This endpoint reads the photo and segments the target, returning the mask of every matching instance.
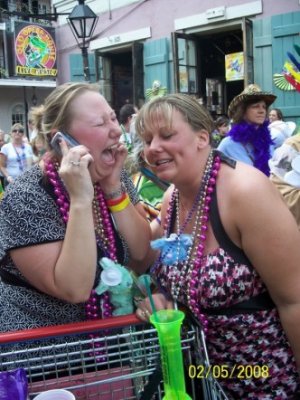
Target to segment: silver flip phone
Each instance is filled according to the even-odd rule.
[[[50,143],[51,146],[56,153],[60,156],[62,156],[60,145],[61,140],[64,139],[69,147],[73,147],[79,145],[79,142],[76,140],[70,135],[66,133],[58,132],[57,132],[52,139]]]

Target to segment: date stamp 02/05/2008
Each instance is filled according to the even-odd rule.
[[[217,379],[243,379],[264,379],[269,378],[269,367],[266,365],[243,365],[235,364],[231,366],[227,365],[210,365],[206,366],[201,364],[197,365],[191,364],[188,368],[188,372],[189,378],[194,379],[206,379],[210,377]]]

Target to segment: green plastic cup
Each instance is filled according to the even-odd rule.
[[[181,343],[180,328],[185,315],[182,311],[171,309],[173,310],[160,310],[151,315],[150,321],[156,329],[158,333],[159,342],[160,346],[162,367],[164,384],[164,390],[165,394],[162,400],[191,400],[191,398],[186,392]]]

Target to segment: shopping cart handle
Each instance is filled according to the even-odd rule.
[[[135,314],[130,314],[128,315],[120,316],[90,321],[85,321],[59,325],[17,331],[13,331],[2,333],[0,333],[0,344],[24,341],[38,339],[48,337],[55,337],[83,333],[88,333],[99,330],[127,327],[130,325],[135,325],[143,323],[136,316]]]

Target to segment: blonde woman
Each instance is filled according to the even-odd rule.
[[[231,399],[292,399],[300,389],[299,375],[300,361],[300,235],[294,219],[269,179],[256,168],[226,157],[220,152],[212,149],[210,142],[213,124],[208,112],[189,96],[181,94],[174,94],[152,100],[144,105],[137,116],[136,129],[144,144],[144,156],[152,166],[153,171],[159,178],[173,183],[164,196],[161,211],[161,225],[153,224],[153,246],[161,250],[154,258],[151,270],[162,292],[154,295],[154,301],[157,309],[172,307],[171,301],[183,303],[202,324],[206,336],[211,365],[222,366],[232,372],[231,376],[221,375],[219,380]],[[151,308],[149,299],[140,303],[137,314],[142,319],[148,319]],[[234,368],[243,370],[246,366],[257,367],[260,372],[257,377],[235,374]],[[150,255],[148,261],[141,264],[139,271],[143,272],[151,262]]]
[[[105,256],[126,266],[130,260],[140,261],[149,247],[150,229],[147,220],[138,212],[141,208],[133,184],[123,170],[123,164],[127,155],[126,147],[120,143],[121,129],[114,111],[100,93],[98,86],[85,83],[72,83],[59,86],[48,96],[42,108],[33,111],[34,125],[41,128],[40,132],[49,142],[58,131],[69,134],[79,144],[70,148],[63,139],[58,144],[59,153],[54,150],[48,151],[40,161],[11,184],[6,191],[0,207],[0,273],[4,272],[0,286],[0,331],[7,331],[108,317],[112,315],[113,307],[108,293],[98,296],[94,290],[99,281],[100,270],[99,259]]]
[[[31,146],[27,143],[24,142],[24,135],[25,133],[24,128],[21,124],[17,123],[12,126],[11,131],[11,141],[1,147],[0,154],[0,169],[5,181],[5,185],[6,185],[14,181],[16,178],[18,176],[28,169],[33,163],[33,154]]]

